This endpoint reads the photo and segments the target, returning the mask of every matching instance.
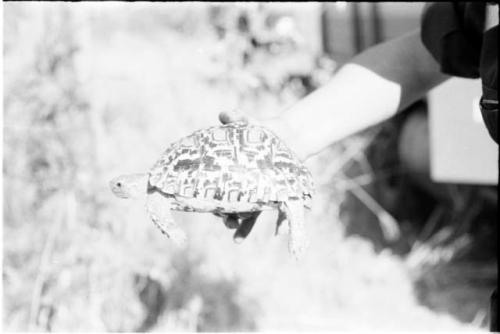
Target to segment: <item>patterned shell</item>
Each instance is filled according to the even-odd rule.
[[[309,199],[313,192],[312,176],[308,170],[286,146],[270,131],[261,127],[239,122],[200,130],[172,144],[151,169],[149,181],[150,185],[167,194],[219,201],[259,203],[266,203],[291,199]]]

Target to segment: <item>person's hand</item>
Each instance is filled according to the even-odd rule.
[[[303,134],[295,132],[292,128],[290,128],[284,118],[280,116],[271,118],[257,119],[249,116],[238,110],[233,110],[231,111],[223,111],[219,113],[219,120],[223,125],[235,122],[244,122],[248,124],[257,125],[265,128],[270,131],[279,138],[284,143],[297,155],[299,159],[303,161],[308,158],[311,152],[306,151],[307,147],[307,141]]]
[[[236,230],[233,236],[233,240],[237,243],[241,243],[250,233],[260,212],[255,213],[244,213],[222,214],[217,214],[222,218],[225,225],[228,229],[234,229]],[[241,112],[237,111],[224,111],[219,114],[219,119],[222,124],[229,124],[229,123],[242,121],[246,123],[250,123],[254,124],[258,123],[256,120],[252,119],[245,115]]]
[[[228,229],[236,229],[232,239],[237,243],[241,243],[250,233],[255,223],[257,216],[252,215],[245,217],[245,214],[238,214],[228,214],[220,215],[222,218],[225,225]],[[248,117],[242,113],[238,111],[224,111],[219,114],[219,119],[222,124],[228,124],[234,122],[242,121],[248,123],[249,121]]]
[[[234,229],[236,230],[233,236],[234,242],[239,244],[248,236],[252,229],[257,219],[261,212],[250,212],[248,213],[242,213],[220,214],[214,214],[217,216],[222,218],[225,225],[228,229]]]
[[[225,225],[229,229],[236,229],[233,238],[236,243],[240,243],[249,235],[260,213],[261,212],[251,212],[247,213],[216,214],[216,216],[221,217]],[[278,123],[273,123],[273,120],[264,120],[260,121],[246,115],[240,111],[236,110],[230,111],[222,111],[219,115],[219,119],[222,124],[227,124],[235,122],[243,122],[255,125],[263,126],[269,129],[276,130],[275,125]],[[276,228],[276,235],[283,233],[281,226],[285,218],[280,212]]]
[[[250,118],[239,111],[234,110],[232,111],[224,111],[220,112],[219,117],[219,121],[223,124],[228,124],[234,122],[242,121],[246,123],[253,123],[253,124],[257,123],[256,120]]]

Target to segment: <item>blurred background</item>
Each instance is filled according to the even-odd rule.
[[[347,59],[373,44],[417,29],[424,3],[163,3],[122,3],[118,2],[60,3],[4,3],[3,206],[3,329],[9,331],[216,331],[404,329],[431,330],[485,330],[488,322],[489,296],[497,283],[496,238],[497,195],[492,180],[440,180],[432,177],[428,116],[431,100],[420,101],[392,119],[333,145],[307,162],[315,177],[317,194],[307,220],[312,243],[303,261],[296,263],[287,254],[287,236],[273,236],[277,212],[263,213],[245,243],[236,246],[221,220],[209,214],[173,213],[190,237],[186,248],[176,249],[151,223],[142,203],[117,199],[108,189],[108,179],[121,174],[147,171],[170,143],[198,129],[218,124],[217,115],[222,110],[239,109],[255,117],[272,117],[326,82]]]

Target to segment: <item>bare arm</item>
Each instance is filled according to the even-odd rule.
[[[281,138],[303,159],[315,154],[330,144],[387,119],[426,94],[429,90],[446,80],[448,76],[441,74],[437,63],[421,43],[419,30],[399,38],[375,46],[359,54],[340,69],[329,82],[294,105],[277,118],[257,121],[262,125],[268,127]],[[225,117],[221,114],[223,122]],[[226,117],[227,121],[232,117]]]

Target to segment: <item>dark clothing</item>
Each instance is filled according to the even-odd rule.
[[[495,289],[495,290],[490,298],[491,298],[490,309],[489,315],[490,317],[490,331],[495,332],[499,332],[498,321],[498,304],[497,306],[498,300],[497,293],[497,289]]]
[[[422,42],[439,64],[443,73],[464,78],[481,78],[482,86],[482,96],[480,104],[483,119],[491,137],[498,143],[497,133],[498,123],[498,24],[493,27],[486,29],[486,6],[497,6],[494,10],[498,10],[498,3],[474,2],[447,2],[445,3],[432,3],[427,5],[422,16],[421,34]],[[497,290],[495,289],[490,302],[490,331],[498,332]]]
[[[492,138],[498,143],[497,131],[498,111],[498,41],[498,25],[485,31],[486,6],[498,6],[498,4],[488,4],[484,2],[440,2],[428,4],[424,10],[422,21],[421,36],[423,43],[440,65],[443,73],[464,78],[481,78],[483,95],[481,102],[481,108],[483,119]]]

